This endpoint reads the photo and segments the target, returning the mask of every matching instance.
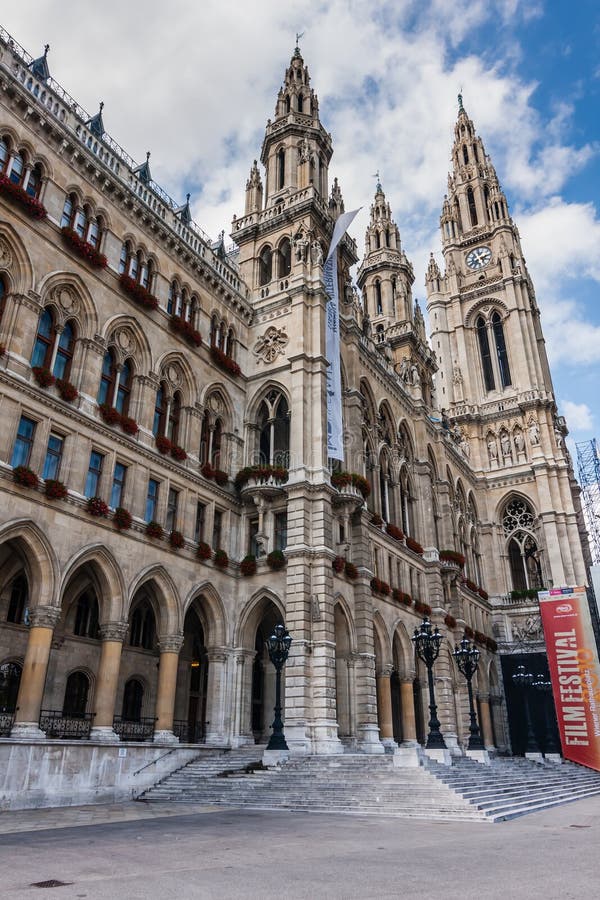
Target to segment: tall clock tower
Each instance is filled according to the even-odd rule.
[[[540,560],[539,579],[545,585],[585,582],[586,577],[578,535],[578,492],[565,440],[566,422],[558,415],[534,288],[525,263],[518,230],[512,219],[494,167],[460,97],[452,151],[452,165],[440,220],[445,273],[441,271],[432,253],[426,277],[432,348],[438,357],[437,398],[456,435],[460,431],[461,443],[472,467],[487,479],[488,552],[505,557],[505,572],[498,570],[494,593],[504,594],[511,585],[511,547],[500,523],[512,492],[528,497],[533,516],[537,512],[534,540]]]

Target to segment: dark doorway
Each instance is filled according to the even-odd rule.
[[[527,732],[525,702],[523,689],[518,688],[513,684],[512,677],[519,665],[524,665],[526,671],[536,676],[541,674],[546,681],[550,680],[547,658],[545,653],[531,653],[501,656],[503,682],[507,705],[507,711],[512,751],[514,755],[525,755],[527,743]],[[561,747],[552,693],[547,694],[528,687],[527,693],[533,732],[541,753],[546,752],[549,727],[554,737],[556,747]]]

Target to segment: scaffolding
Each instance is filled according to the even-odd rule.
[[[596,438],[576,444],[578,463],[579,482],[582,490],[583,511],[590,542],[590,550],[594,564],[600,564],[600,458]]]

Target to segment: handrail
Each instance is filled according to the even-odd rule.
[[[180,748],[178,746],[170,748],[167,752],[146,764],[136,771],[132,773],[132,777],[137,776],[140,772],[149,767],[153,765],[159,761],[165,758]]]

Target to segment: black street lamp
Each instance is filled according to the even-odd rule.
[[[552,688],[551,681],[545,679],[541,673],[536,675],[532,684],[533,688],[543,695],[543,702],[545,726],[545,738],[544,745],[546,754],[560,754],[560,749],[557,745],[554,728],[552,726],[550,711],[550,707],[552,695]]]
[[[288,656],[292,640],[283,623],[275,626],[273,634],[269,637],[266,643],[270,659],[276,670],[276,694],[274,711],[275,715],[272,727],[272,732],[266,750],[289,750],[285,738],[281,713],[281,673]]]
[[[417,655],[424,663],[427,669],[428,677],[430,719],[428,723],[429,729],[426,745],[426,749],[446,749],[446,745],[440,729],[440,723],[437,717],[437,707],[435,701],[433,673],[433,665],[439,654],[440,647],[443,637],[436,626],[433,632],[431,622],[425,617],[419,628],[415,628],[412,639]]]
[[[465,634],[459,645],[456,645],[453,654],[459,669],[467,681],[468,691],[470,724],[469,729],[470,735],[468,745],[468,750],[484,750],[484,744],[477,721],[473,697],[472,679],[477,669],[480,657],[480,651],[468,639]]]
[[[539,754],[540,750],[536,740],[532,725],[529,703],[529,692],[532,686],[534,677],[532,673],[526,672],[523,664],[520,664],[512,677],[513,684],[522,692],[524,703],[527,730],[526,749],[526,753],[534,753]]]

